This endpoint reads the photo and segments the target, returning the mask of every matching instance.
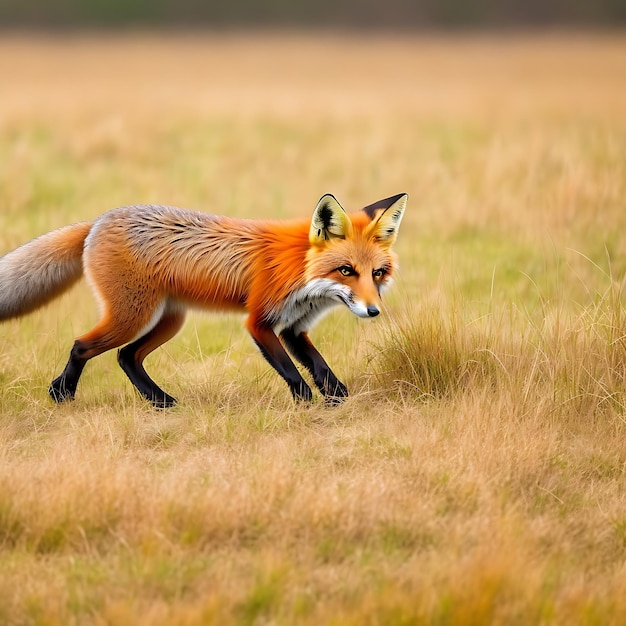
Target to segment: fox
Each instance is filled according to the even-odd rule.
[[[153,204],[131,205],[109,210],[96,219],[65,226],[38,237],[0,257],[0,321],[21,317],[46,305],[72,287],[84,275],[100,308],[100,320],[93,329],[75,339],[64,371],[50,383],[48,393],[57,404],[73,400],[86,362],[107,351],[118,348],[117,361],[140,395],[157,408],[172,408],[178,401],[159,387],[143,368],[145,357],[179,333],[188,309],[246,312],[245,326],[263,356],[288,385],[294,400],[310,402],[314,394],[291,357],[307,371],[328,404],[339,404],[349,393],[312,343],[308,332],[332,307],[343,305],[359,318],[374,318],[380,314],[382,293],[390,286],[397,268],[397,258],[392,250],[409,196],[403,192],[348,214],[332,193],[321,197],[310,220],[274,220],[242,219]]]

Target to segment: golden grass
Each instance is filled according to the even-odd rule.
[[[437,37],[258,35],[37,37],[5,35],[0,42],[0,188],[2,253],[42,232],[125,203],[155,201],[244,216],[292,217],[310,213],[322,192],[333,191],[352,209],[400,190],[411,195],[397,247],[402,269],[384,318],[368,325],[337,310],[315,330],[313,338],[354,394],[341,408],[297,407],[246,336],[239,317],[192,317],[182,334],[151,358],[147,369],[182,402],[173,411],[153,411],[136,397],[110,354],[90,362],[73,405],[54,407],[45,388],[63,365],[73,338],[96,322],[96,309],[84,284],[39,314],[0,326],[0,622],[12,624],[621,624],[626,618],[626,367],[623,283],[626,269],[626,39],[620,35]]]

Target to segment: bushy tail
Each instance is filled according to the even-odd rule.
[[[44,305],[67,290],[81,277],[83,272],[82,257],[84,242],[92,226],[91,222],[82,222],[55,230],[32,240],[0,258],[0,321],[25,315]]]

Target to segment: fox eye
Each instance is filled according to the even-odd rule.
[[[380,268],[373,270],[372,274],[373,278],[379,280],[383,278],[387,272],[388,271],[384,268]]]
[[[342,275],[347,277],[348,276],[352,276],[356,275],[356,272],[353,267],[352,267],[348,265],[344,265],[337,268],[336,272],[337,271]]]

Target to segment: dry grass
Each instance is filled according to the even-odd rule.
[[[366,38],[330,36],[82,37],[40,39],[5,35],[0,44],[0,154],[1,252],[53,227],[129,202],[156,201],[245,216],[302,216],[329,190],[353,208],[401,190],[412,195],[397,247],[403,269],[383,320],[367,325],[338,310],[314,332],[322,351],[353,391],[353,398],[337,409],[293,406],[284,385],[254,350],[237,316],[193,318],[177,339],[151,358],[149,369],[182,403],[171,412],[151,411],[136,397],[109,354],[89,364],[75,404],[53,408],[46,397],[47,384],[63,365],[73,337],[95,323],[96,310],[84,284],[46,310],[0,329],[0,622],[11,624],[621,624],[626,620],[626,324],[623,289],[626,260],[626,39],[622,36]]]

